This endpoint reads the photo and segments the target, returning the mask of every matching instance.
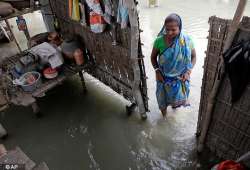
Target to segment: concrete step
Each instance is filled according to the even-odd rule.
[[[36,165],[22,150],[18,147],[17,147],[13,150],[11,150],[6,153],[8,154],[4,154],[1,158],[0,156],[0,164],[25,164],[25,170],[32,170],[35,166]]]
[[[46,163],[44,162],[41,163],[32,170],[49,170],[49,169]]]

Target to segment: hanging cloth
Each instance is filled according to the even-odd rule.
[[[70,0],[68,1],[69,9],[68,7],[69,11],[69,16],[72,20],[79,21],[80,21],[80,11],[79,4],[79,0]]]
[[[128,9],[125,5],[125,0],[119,0],[118,8],[117,19],[117,23],[120,23],[121,25],[121,27],[122,29],[127,28],[129,19]]]
[[[103,12],[101,7],[100,2],[99,0],[86,0],[86,2],[88,6],[91,10],[97,14],[102,15],[103,17]]]
[[[104,0],[105,10],[104,17],[105,21],[109,24],[111,24],[112,20],[112,17],[114,17],[114,8],[112,3],[111,0]]]
[[[106,23],[103,16],[104,16],[103,12],[101,8],[100,1],[98,0],[86,0],[88,6],[92,11],[90,13],[90,23],[91,31],[95,33],[99,33],[103,32],[106,26]]]
[[[239,100],[246,88],[250,81],[250,41],[245,41],[239,43],[232,47],[223,54],[224,61],[225,65],[225,69],[226,73],[228,73],[231,86],[231,94],[232,100],[231,98],[232,103],[233,103]]]

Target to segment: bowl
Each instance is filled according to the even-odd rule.
[[[19,78],[19,82],[21,82],[21,84],[20,85],[25,92],[32,92],[36,90],[42,83],[41,78],[41,74],[39,72],[31,71],[33,72],[28,72],[24,74]]]

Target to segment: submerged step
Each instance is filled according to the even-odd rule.
[[[35,167],[33,170],[49,170],[49,169],[46,163],[44,162],[42,162],[42,163]]]

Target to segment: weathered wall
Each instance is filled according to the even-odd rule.
[[[120,29],[119,24],[117,27],[117,39],[118,45],[112,47],[112,40],[109,29],[100,34],[98,34],[91,32],[89,27],[83,26],[77,22],[73,21],[69,18],[68,11],[68,0],[51,0],[52,10],[58,19],[61,30],[64,36],[72,35],[80,37],[80,38],[84,45],[88,50],[93,58],[95,63],[93,70],[89,73],[103,82],[117,92],[123,95],[127,99],[135,103],[135,98],[133,92],[133,85],[135,81],[134,76],[135,74],[133,66],[134,62],[140,67],[140,77],[141,79],[139,83],[144,104],[146,111],[148,107],[147,100],[147,91],[145,78],[146,78],[144,66],[143,61],[139,60],[136,61],[132,60],[131,53],[131,36],[133,36],[130,28]],[[137,44],[139,48],[138,53],[136,59],[143,57],[140,48],[140,39]],[[117,7],[118,0],[113,1],[116,9]],[[138,21],[138,16],[136,16],[136,20]],[[139,29],[139,27],[135,29]]]
[[[226,159],[235,159],[242,155],[250,150],[250,87],[247,88],[244,94],[238,102],[233,105],[231,103],[231,88],[229,80],[227,76],[222,82],[216,99],[215,106],[213,110],[211,122],[206,140],[206,146],[220,157]],[[218,64],[222,50],[223,44],[225,40],[230,22],[231,21],[213,17],[211,17],[209,21],[210,25],[209,40],[206,59],[205,60],[203,81],[199,114],[199,118],[197,130],[197,135],[201,131],[203,124],[203,119],[207,113],[206,112],[206,106],[209,94],[213,86],[215,75],[218,71]],[[250,18],[244,17],[234,42],[235,43],[243,39],[248,40],[250,39]]]

